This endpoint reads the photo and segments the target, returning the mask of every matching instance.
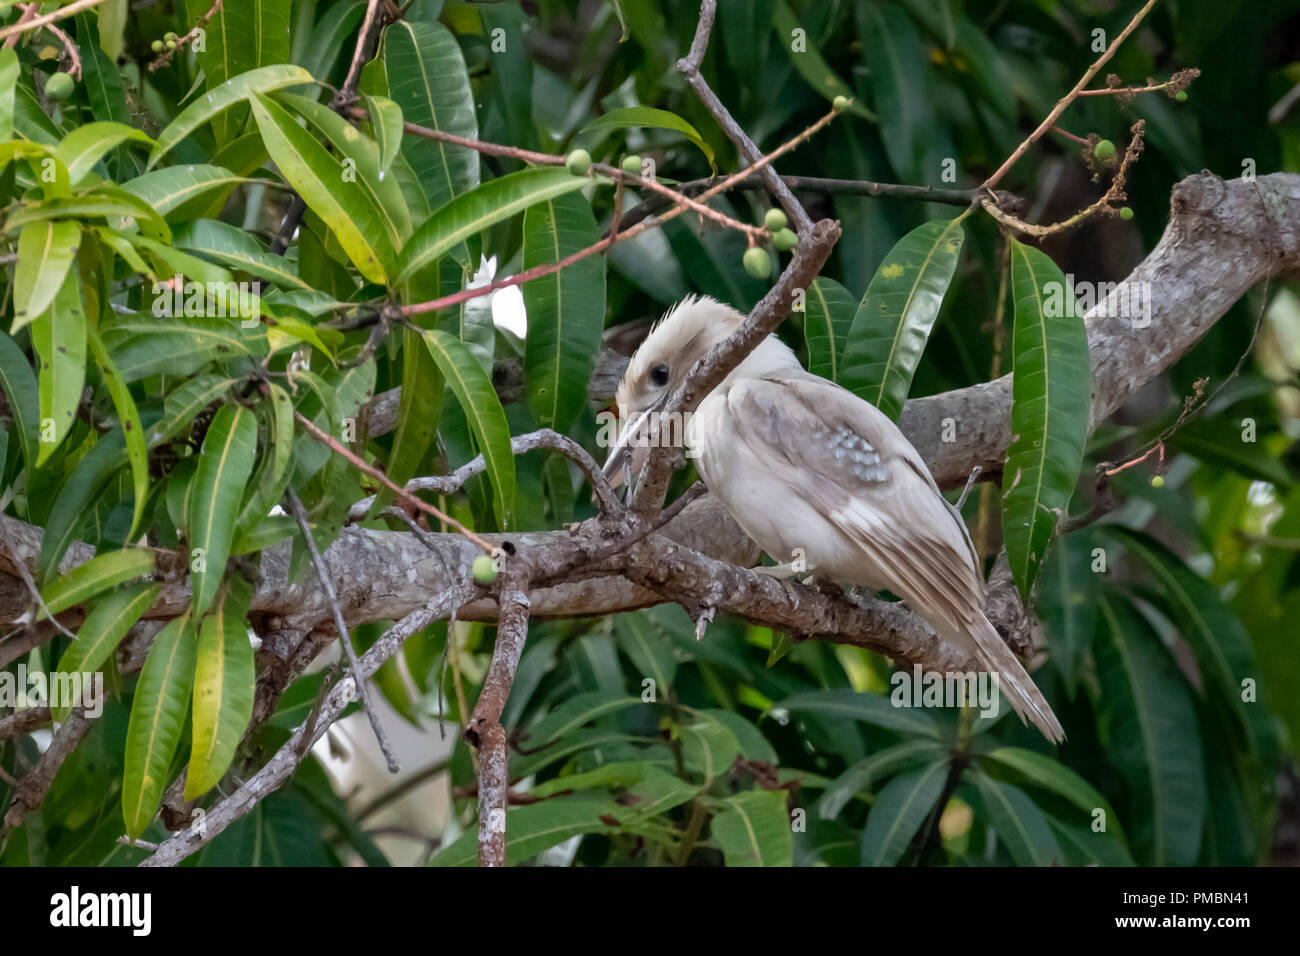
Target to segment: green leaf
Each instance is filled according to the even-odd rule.
[[[165,241],[170,240],[170,230],[165,221],[145,203],[133,195],[108,184],[99,184],[93,191],[70,196],[25,203],[13,211],[6,223],[7,228],[12,231],[28,224],[58,219],[81,219],[104,217],[116,226],[130,227],[129,219],[138,225],[143,235],[137,238],[143,243],[144,237]]]
[[[401,283],[483,229],[513,216],[536,204],[580,189],[587,180],[571,175],[564,168],[544,167],[526,169],[493,180],[452,200],[437,210],[416,229],[401,251],[396,264],[396,285]]]
[[[356,183],[379,215],[394,250],[399,249],[411,233],[410,213],[396,177],[387,174],[381,165],[380,146],[327,106],[309,98],[282,92],[275,97],[300,114],[325,135],[335,152],[354,163]]]
[[[439,421],[444,390],[443,376],[429,349],[422,346],[421,332],[406,327],[401,333],[402,381],[405,385],[400,394],[398,414],[387,472],[394,483],[402,487],[412,478],[434,442]],[[395,493],[386,487],[378,492],[370,515],[379,515],[395,499]]]
[[[579,132],[579,139],[586,134],[604,134],[616,129],[633,128],[654,128],[670,130],[681,133],[704,153],[712,170],[716,171],[714,152],[695,127],[675,114],[665,110],[648,107],[625,107],[612,110],[590,123]]]
[[[25,463],[30,473],[36,466],[39,437],[39,400],[37,380],[27,358],[9,335],[0,331],[0,387],[3,391],[20,440]]]
[[[118,122],[102,121],[82,125],[67,134],[56,149],[56,154],[67,168],[71,184],[78,185],[90,175],[94,167],[111,149],[128,140],[144,143],[152,146],[154,141],[142,131]]]
[[[4,47],[0,52],[0,141],[10,140],[13,136],[14,114],[14,92],[18,84],[20,69],[16,52],[11,47]]]
[[[255,68],[284,63],[289,59],[290,19],[291,0],[224,0],[221,9],[207,24],[205,49],[196,55],[210,95],[224,88],[230,80]],[[218,144],[225,144],[237,137],[248,112],[242,109],[223,113],[214,120]]]
[[[1123,843],[1102,833],[1094,832],[1090,828],[1069,825],[1049,816],[1047,822],[1063,852],[1070,861],[1082,865],[1095,865],[1107,867],[1133,867],[1135,863]]]
[[[67,272],[62,286],[49,308],[31,324],[32,345],[40,360],[38,385],[41,426],[41,444],[36,464],[40,467],[59,446],[74,424],[85,384],[87,325],[82,299],[80,276],[78,270],[72,269]]]
[[[603,691],[595,691],[574,696],[561,705],[536,724],[523,730],[520,735],[529,751],[539,750],[555,743],[574,731],[596,720],[641,704],[641,699],[620,693],[610,693]]]
[[[807,290],[804,318],[804,335],[808,356],[808,371],[842,385],[842,360],[855,315],[857,306],[848,290],[833,280],[819,275]]]
[[[959,261],[964,239],[961,218],[930,221],[906,234],[885,256],[855,313],[843,357],[842,384],[896,421],[906,400],[911,382]]]
[[[351,0],[351,2],[337,2],[319,15],[301,52],[293,57],[293,61],[303,67],[313,76],[329,81],[332,67],[345,49],[349,57],[355,45],[344,43],[357,28],[361,21],[366,8],[365,0]]]
[[[51,580],[68,547],[76,538],[95,500],[104,489],[110,479],[127,463],[123,434],[119,428],[101,437],[90,451],[78,460],[71,474],[65,479],[56,496],[45,525],[38,565],[38,578],[43,581]]]
[[[505,821],[506,863],[513,865],[528,859],[575,836],[591,833],[615,833],[620,828],[606,821],[614,817],[610,811],[618,807],[602,794],[580,793],[509,809]],[[449,867],[474,865],[477,853],[477,832],[471,831],[436,853],[430,861],[430,866]]]
[[[885,152],[894,170],[909,181],[926,182],[936,177],[938,170],[924,169],[925,149],[933,137],[935,111],[930,88],[925,48],[905,12],[892,4],[871,4],[861,7],[865,31],[863,59],[870,71],[869,78],[875,108],[879,116],[880,132]]]
[[[194,678],[192,746],[184,794],[186,800],[196,799],[216,785],[229,767],[252,715],[255,685],[254,657],[248,634],[249,629],[246,617],[252,587],[240,579],[209,614],[204,617],[200,629]]]
[[[122,800],[124,820],[128,834],[138,837],[150,823],[158,811],[170,764],[180,741],[193,681],[197,642],[192,618],[186,613],[167,624],[155,637],[136,685],[126,737]]]
[[[882,789],[873,805],[862,833],[860,866],[893,866],[900,860],[915,836],[932,812],[943,791],[949,768],[947,759],[937,761],[923,769],[898,776]]]
[[[509,426],[491,381],[461,342],[445,331],[433,330],[423,332],[424,341],[445,379],[464,411],[485,460],[487,473],[496,493],[495,501],[498,520],[502,529],[510,527],[513,517],[515,490],[515,467],[511,447]]]
[[[122,188],[143,200],[160,215],[177,220],[193,219],[210,206],[222,201],[234,188],[247,180],[220,166],[198,164],[166,167],[148,172],[122,184]]]
[[[379,161],[378,168],[381,173],[386,173],[391,166],[399,151],[403,136],[403,116],[400,106],[388,97],[366,95],[364,98],[367,106],[374,135],[379,151]]]
[[[91,608],[78,632],[78,640],[70,644],[59,660],[56,675],[51,681],[52,686],[63,675],[98,671],[125,635],[151,606],[161,591],[161,585],[147,582],[118,586]],[[67,719],[73,708],[69,703],[52,710],[54,720],[61,723]]]
[[[383,36],[383,65],[387,78],[387,95],[398,107],[407,122],[477,140],[479,134],[472,89],[459,44],[451,33],[438,22],[417,22],[407,19],[389,25]],[[412,135],[404,137],[400,151],[407,158],[427,196],[429,208],[434,209],[479,186],[479,160],[477,154],[465,148]]]
[[[289,465],[292,459],[294,434],[294,408],[288,392],[278,384],[270,384],[268,389],[271,400],[269,410],[264,404],[260,409],[267,423],[268,439],[263,443],[266,449],[254,480],[255,490],[248,496],[237,520],[237,529],[247,530],[257,526],[282,499],[291,476]]]
[[[680,727],[684,767],[688,770],[701,776],[706,786],[716,778],[730,770],[741,750],[740,740],[729,727],[710,715],[698,713],[695,721]]]
[[[76,606],[106,590],[143,575],[153,573],[154,557],[151,551],[127,548],[100,554],[59,577],[45,587],[42,594],[45,606],[38,616],[38,621]]]
[[[997,781],[977,771],[971,774],[996,832],[1005,844],[1014,862],[1019,866],[1048,866],[1061,863],[1062,854],[1045,816],[1024,792],[1013,786]]]
[[[1206,808],[1205,767],[1199,724],[1188,686],[1172,657],[1145,621],[1127,603],[1103,596],[1100,602],[1102,628],[1094,646],[1100,687],[1101,738],[1106,756],[1126,781],[1130,797],[1130,840],[1142,863],[1153,865],[1191,865],[1198,859]]]
[[[1243,690],[1248,679],[1259,683],[1259,670],[1250,636],[1239,618],[1216,594],[1212,585],[1188,567],[1180,558],[1151,536],[1114,526],[1107,530],[1118,538],[1128,552],[1144,562],[1159,585],[1157,600],[1168,609],[1170,617],[1195,654],[1200,673],[1206,678],[1206,694],[1216,696],[1238,720],[1246,752],[1255,764],[1258,775],[1268,781],[1275,772],[1279,745],[1268,705],[1258,697],[1252,702],[1243,701]]]
[[[259,94],[254,94],[252,101],[253,113],[268,150],[285,178],[330,229],[352,262],[368,280],[383,284],[392,272],[393,248],[383,227],[380,213],[356,181],[348,182],[340,158],[330,153],[299,125],[283,107]]]
[[[96,327],[92,324],[87,326],[85,330],[91,350],[113,402],[125,437],[126,448],[132,471],[134,496],[132,521],[127,538],[134,539],[148,494],[149,476],[146,438],[135,402],[126,384],[109,356]]]
[[[160,133],[151,152],[147,166],[151,168],[178,143],[204,124],[255,93],[264,93],[286,87],[314,82],[312,76],[300,67],[287,64],[276,64],[242,73],[191,103]]]
[[[1044,253],[1012,240],[1012,291],[1015,309],[1012,440],[1003,474],[1002,527],[1011,569],[1023,599],[1028,603],[1042,561],[1072,495],[1079,474],[1088,431],[1091,399],[1091,371],[1086,331],[1076,310],[1072,291],[1060,269]]]
[[[1037,611],[1051,648],[1050,660],[1062,677],[1068,693],[1072,698],[1078,685],[1083,656],[1090,647],[1094,631],[1097,606],[1098,576],[1093,570],[1092,539],[1084,533],[1077,532],[1062,537],[1044,563],[1042,584],[1037,593]]]
[[[123,50],[125,28],[129,13],[128,0],[110,0],[98,8],[99,21],[99,45],[109,59],[116,62]]]
[[[602,256],[588,256],[560,270],[524,284],[523,293],[528,319],[524,364],[527,404],[540,425],[566,434],[587,403],[587,386],[600,348],[605,316],[605,262]],[[524,269],[557,262],[599,240],[600,232],[588,201],[580,195],[564,195],[530,207],[524,217]]]
[[[186,527],[191,560],[192,608],[196,616],[205,612],[215,596],[223,576],[233,534],[234,524],[256,454],[257,434],[256,416],[251,410],[235,405],[225,405],[217,412],[206,434],[189,496]]]
[[[786,792],[782,790],[769,791],[751,790],[731,797],[721,802],[722,811],[712,818],[710,832],[721,848],[727,866],[789,867],[793,865],[793,834],[786,808]]]
[[[229,320],[194,316],[185,318],[183,323],[171,320],[130,319],[101,330],[110,354],[124,381],[131,382],[160,373],[178,376],[190,374],[215,359],[229,360],[248,355],[265,354],[267,346],[266,327],[246,331]]]
[[[817,804],[818,815],[823,819],[829,820],[837,817],[848,801],[861,792],[872,788],[873,784],[917,763],[929,763],[943,754],[941,747],[935,740],[918,739],[907,741],[879,750],[849,767],[823,793]]]
[[[853,99],[848,111],[867,120],[876,121],[876,115],[860,104],[853,91],[830,67],[817,47],[807,40],[806,33],[801,36],[799,48],[795,44],[795,30],[803,30],[786,0],[777,0],[773,7],[773,24],[780,46],[788,52],[794,68],[807,83],[829,102],[840,95]]]
[[[858,693],[848,689],[832,689],[799,693],[776,703],[774,707],[790,712],[826,715],[864,722],[900,733],[938,738],[942,734],[939,725],[932,717],[915,708],[896,707],[883,695],[867,692]]]
[[[237,380],[217,375],[200,375],[185,381],[170,392],[164,400],[164,412],[161,421],[149,435],[149,445],[153,446],[173,436],[189,425],[201,410],[224,397]]]
[[[620,614],[614,617],[614,629],[617,642],[620,648],[632,662],[636,673],[655,682],[656,698],[664,694],[671,688],[677,669],[677,662],[672,644],[650,616],[639,612]]]
[[[173,237],[174,246],[203,254],[230,268],[246,272],[282,287],[310,290],[310,286],[298,276],[296,266],[290,259],[264,251],[257,239],[244,230],[230,224],[210,219],[200,219],[177,227]]]
[[[1058,761],[1041,753],[1017,747],[1000,747],[987,754],[988,759],[1019,774],[1032,784],[1063,797],[1083,813],[1082,819],[1066,821],[1087,827],[1093,824],[1096,810],[1103,811],[1107,831],[1115,833],[1122,842],[1125,837],[1120,821],[1104,796],[1076,772]]]
[[[45,220],[24,225],[20,231],[17,246],[17,261],[13,283],[14,321],[10,331],[11,335],[37,319],[48,309],[64,284],[81,240],[81,230],[76,222]]]

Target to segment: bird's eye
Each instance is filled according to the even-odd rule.
[[[665,364],[659,364],[652,369],[650,373],[650,378],[654,385],[662,387],[668,383],[670,371],[669,366]]]

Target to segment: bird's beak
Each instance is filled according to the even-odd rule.
[[[627,418],[614,444],[609,452],[602,470],[612,487],[617,488],[643,465],[646,452],[645,443],[637,440],[647,432],[650,416],[662,406],[664,402],[659,402]]]

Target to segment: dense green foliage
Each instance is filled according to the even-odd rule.
[[[245,641],[258,554],[293,539],[293,575],[314,583],[305,540],[276,505],[293,489],[305,505],[317,546],[336,540],[352,505],[378,489],[295,421],[296,413],[402,482],[447,472],[483,453],[486,472],[442,502],[479,532],[556,529],[594,514],[589,488],[561,457],[511,453],[509,437],[550,426],[599,454],[595,410],[586,399],[605,328],[658,314],[693,291],[750,309],[771,285],[743,235],[688,213],[522,286],[523,339],[496,328],[484,298],[393,319],[396,307],[460,292],[491,258],[497,277],[552,264],[598,241],[615,210],[651,195],[615,188],[578,155],[566,169],[486,154],[403,130],[405,123],[563,158],[577,148],[674,184],[739,169],[735,147],[689,89],[674,64],[690,45],[699,6],[691,0],[480,4],[414,0],[361,73],[357,110],[331,110],[331,89],[344,85],[366,5],[362,0],[227,0],[207,26],[201,53],[185,37],[207,11],[206,0],[110,1],[61,23],[80,52],[82,78],[65,97],[54,78],[61,42],[38,32],[0,52],[0,214],[5,312],[0,330],[0,511],[45,531],[34,576],[49,614],[83,607],[78,641],[56,633],[7,665],[14,672],[104,671],[112,693],[39,807],[0,846],[0,864],[133,864],[147,854],[118,838],[166,839],[157,813],[167,787],[186,770],[184,796],[210,808],[308,717],[321,675],[301,677],[242,744],[264,665]],[[1008,243],[979,210],[855,194],[802,192],[813,215],[841,220],[844,237],[783,334],[809,366],[897,416],[908,396],[933,394],[1015,369],[1009,473],[1020,477],[1001,499],[989,485],[964,507],[991,557],[1004,542],[1017,584],[1041,619],[1048,662],[1034,673],[1069,735],[1058,749],[1005,715],[891,705],[893,662],[720,617],[698,642],[691,617],[677,606],[533,624],[503,721],[514,732],[510,776],[536,799],[507,813],[507,857],[523,862],[572,838],[562,858],[592,864],[1250,864],[1271,858],[1278,783],[1300,742],[1300,493],[1295,455],[1300,306],[1296,284],[1280,282],[1245,369],[1154,458],[1113,478],[1120,507],[1061,536],[1059,517],[1090,506],[1093,471],[1160,436],[1207,377],[1212,390],[1251,348],[1262,296],[1241,300],[1124,421],[1088,434],[1088,342],[1076,314],[1052,315],[1043,296],[1063,276],[1116,280],[1160,238],[1171,187],[1207,167],[1225,177],[1300,169],[1300,106],[1270,123],[1270,106],[1300,81],[1292,61],[1300,2],[1162,3],[1107,67],[1127,85],[1202,70],[1185,101],[1157,91],[1126,104],[1106,95],[1077,101],[1060,124],[1125,145],[1134,119],[1146,120],[1147,150],[1128,173],[1129,222],[1110,216],[1043,244]],[[778,163],[781,173],[964,189],[978,185],[1096,59],[1093,31],[1114,37],[1139,5],[1088,0],[723,0],[703,73],[761,149],[770,151],[849,98],[829,127]],[[315,761],[197,855],[198,864],[387,862]],[[443,621],[416,635],[377,675],[375,686],[406,719],[424,724],[472,705],[493,647],[493,627]],[[1098,199],[1113,170],[1098,168],[1100,186],[1077,142],[1049,135],[1000,184],[1063,218]],[[474,772],[466,743],[447,764],[457,798],[435,864],[474,862]],[[193,604],[156,635],[142,668],[123,671],[115,647],[171,582],[192,586]],[[0,809],[40,750],[32,735],[0,741]],[[717,196],[714,207],[746,223],[763,223],[771,197],[752,189]],[[366,434],[362,409],[375,394],[403,387],[391,434]],[[527,399],[502,404],[493,386],[493,361],[517,359]],[[402,531],[383,494],[362,526]],[[96,548],[97,558],[61,575],[60,563],[76,541]],[[390,621],[357,629],[367,647]]]

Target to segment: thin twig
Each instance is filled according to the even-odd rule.
[[[511,453],[518,456],[541,448],[558,452],[576,464],[587,479],[603,510],[612,514],[622,513],[623,507],[618,496],[609,483],[600,466],[584,448],[570,438],[551,429],[541,429],[511,438]],[[449,475],[417,477],[407,482],[404,489],[410,493],[418,491],[433,491],[443,494],[452,494],[459,490],[468,479],[486,471],[485,457],[481,454]],[[370,496],[354,504],[349,511],[350,520],[359,520],[367,515],[376,497]]]
[[[306,512],[295,490],[288,488],[285,495],[285,500],[298,525],[307,545],[312,562],[331,609],[339,640],[343,647],[353,678],[356,683],[358,695],[391,773],[399,773],[400,767],[370,697],[368,684],[360,674],[355,650],[330,576],[316,544],[308,522]]]
[[[194,26],[185,34],[175,40],[175,46],[166,50],[149,64],[149,72],[153,72],[170,64],[175,55],[194,39],[198,34],[200,30],[205,29],[210,20],[221,11],[223,0],[215,0],[213,6],[195,22]]]
[[[45,29],[56,37],[61,43],[69,60],[69,67],[67,72],[78,81],[82,78],[82,63],[77,46],[68,34],[59,27],[52,23],[46,25]],[[33,4],[38,10],[40,4]]]
[[[1116,204],[1126,198],[1126,183],[1129,170],[1143,149],[1145,120],[1137,120],[1132,127],[1132,137],[1126,149],[1118,170],[1105,194],[1095,202],[1066,219],[1050,225],[1038,225],[1025,222],[999,208],[996,202],[990,198],[983,199],[980,206],[1001,225],[1038,238],[1043,238],[1072,228],[1104,210],[1115,212]]]
[[[1089,68],[1071,90],[1061,98],[1043,121],[981,185],[982,189],[992,189],[1023,156],[1033,144],[1055,125],[1058,119],[1087,86],[1154,6],[1157,0],[1148,0],[1125,28]]]
[[[427,513],[454,528],[490,555],[497,550],[488,541],[438,509],[400,487],[381,471],[368,464],[300,412],[295,410],[295,419],[306,428],[312,437],[346,459],[352,465],[396,493],[399,498],[411,506]]]
[[[448,308],[477,297],[490,294],[500,289],[518,285],[559,271],[580,260],[605,251],[616,241],[615,237],[608,236],[595,243],[568,256],[556,263],[546,263],[475,288],[463,290],[428,302],[407,305],[400,308],[401,314],[408,317]],[[752,165],[722,180],[702,193],[697,199],[702,202],[733,187],[751,175],[769,170],[773,161],[798,146],[827,125],[838,113],[833,110],[768,155],[761,157]],[[617,242],[631,239],[648,229],[675,218],[694,207],[678,201],[663,214],[639,223],[629,229],[617,233]],[[480,151],[492,153],[497,149],[512,155],[519,150],[513,147],[499,147],[432,130],[422,130],[430,138],[464,145],[468,148],[491,147]],[[546,158],[548,163],[561,158],[546,154],[534,154]],[[781,190],[793,198],[787,187],[777,178]]]
[[[351,103],[356,97],[356,91],[366,59],[366,46],[378,16],[381,0],[368,0],[367,8],[345,81],[336,98],[336,105],[341,106]]]
[[[23,18],[11,25],[0,29],[0,38],[9,38],[51,23],[65,19],[83,10],[88,9],[106,1],[104,0],[74,0],[74,2],[42,16],[27,20]]]

